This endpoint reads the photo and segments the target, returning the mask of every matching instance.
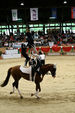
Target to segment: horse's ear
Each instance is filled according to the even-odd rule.
[[[55,63],[53,67],[56,68],[56,64]]]

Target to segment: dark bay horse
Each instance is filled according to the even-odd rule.
[[[5,80],[1,85],[1,87],[3,87],[7,85],[11,74],[14,79],[14,81],[12,85],[13,85],[13,91],[9,93],[11,94],[14,93],[14,89],[16,86],[16,90],[17,89],[19,94],[22,99],[23,97],[20,92],[18,87],[19,81],[21,78],[22,77],[27,80],[30,80],[30,74],[26,73],[23,73],[20,69],[21,66],[20,65],[16,66],[15,66],[8,69],[8,71],[7,76]],[[55,79],[56,73],[56,65],[54,64],[47,64],[43,65],[40,69],[41,75],[40,77],[37,72],[35,75],[35,81],[34,81],[36,85],[36,93],[30,95],[33,96],[34,95],[38,98],[39,98],[38,94],[41,90],[40,85],[40,83],[43,79],[45,75],[45,73],[46,75],[48,71],[50,71],[53,78],[54,77]]]

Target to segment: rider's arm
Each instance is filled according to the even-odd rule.
[[[38,54],[34,54],[32,51],[32,55],[38,58],[40,56]]]

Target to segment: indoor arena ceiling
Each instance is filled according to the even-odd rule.
[[[66,7],[67,6],[75,6],[75,0],[2,0],[0,4],[0,9],[4,9],[17,8],[24,8],[37,7],[45,7],[43,8],[50,7],[59,7],[64,6],[63,2],[66,1],[67,1]],[[23,2],[24,4],[24,6],[19,5]]]

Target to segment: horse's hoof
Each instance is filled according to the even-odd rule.
[[[34,96],[33,92],[31,95],[32,96]]]
[[[10,92],[10,94],[13,94],[13,92]]]
[[[37,97],[37,99],[40,99],[40,97]]]
[[[23,96],[19,97],[22,99],[23,99]]]

